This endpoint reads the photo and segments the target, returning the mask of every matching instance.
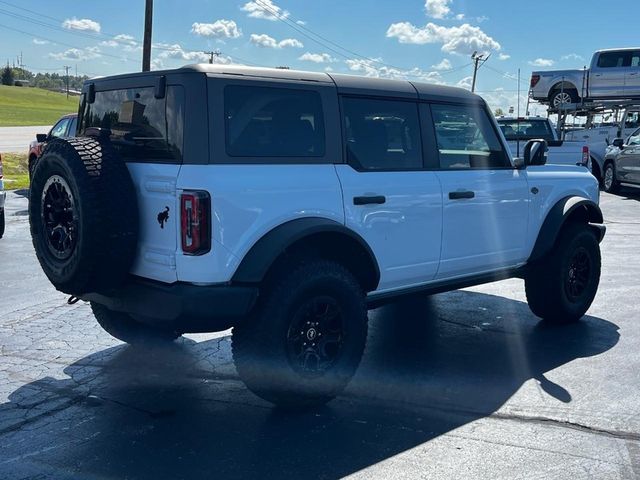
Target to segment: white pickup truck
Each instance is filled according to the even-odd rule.
[[[531,139],[545,139],[549,148],[547,164],[559,165],[576,165],[588,167],[590,156],[589,149],[586,143],[582,141],[564,141],[559,139],[555,129],[547,118],[539,117],[498,117],[497,121],[507,142],[513,157],[522,157],[524,146]]]
[[[530,96],[535,100],[545,103],[549,103],[552,107],[557,108],[566,104],[577,103],[581,100],[635,98],[640,98],[640,47],[638,48],[628,48],[601,50],[595,52],[589,69],[538,71],[532,72],[530,88]]]
[[[603,177],[605,157],[607,147],[617,138],[621,138],[626,139],[636,130],[640,127],[640,106],[634,106],[625,110],[619,123],[613,125],[601,126],[595,125],[584,129],[566,132],[565,136],[565,140],[576,142],[584,142],[588,146],[592,163],[592,171],[595,177],[602,183]]]

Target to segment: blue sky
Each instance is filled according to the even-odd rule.
[[[248,63],[263,66],[287,66],[300,69],[413,79],[468,87],[472,71],[470,54],[475,50],[492,54],[479,73],[477,89],[493,107],[507,108],[517,103],[517,69],[521,69],[525,97],[531,70],[550,68],[580,68],[588,62],[593,51],[602,48],[640,45],[637,33],[640,4],[637,0],[619,0],[614,7],[595,0],[522,1],[486,0],[349,0],[298,1],[288,0],[156,0],[154,9],[153,62],[155,68],[171,68],[208,59],[203,51],[220,50],[216,62]],[[83,75],[105,75],[138,70],[140,66],[144,0],[113,0],[98,2],[35,0],[0,0],[0,60],[12,62],[22,52],[24,65],[34,71],[63,72],[63,65],[70,65]]]

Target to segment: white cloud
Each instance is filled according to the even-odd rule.
[[[210,56],[200,51],[192,51],[184,50],[180,44],[169,44],[160,43],[154,44],[154,48],[161,51],[156,58],[161,62],[170,59],[201,63],[208,63]],[[227,64],[232,63],[230,57],[220,55],[218,56],[214,56],[214,63],[221,64]]]
[[[440,63],[431,66],[432,69],[437,70],[451,70],[452,66],[451,62],[447,59],[443,59]]]
[[[304,26],[308,23],[307,22],[302,20],[298,20],[297,19],[296,24],[303,26]]]
[[[66,19],[62,24],[63,27],[70,30],[91,31],[98,33],[101,31],[101,27],[100,23],[90,19],[78,19],[74,17],[70,19]]]
[[[124,51],[130,52],[138,50],[142,48],[138,42],[133,36],[125,34],[119,34],[109,40],[103,41],[100,44],[101,46],[113,48],[122,47]]]
[[[451,4],[452,0],[425,0],[425,8],[428,16],[437,19],[442,19],[448,16],[451,10],[450,9],[449,4]]]
[[[417,44],[428,44],[441,43],[443,52],[469,55],[475,51],[484,52],[501,49],[501,45],[479,28],[465,23],[459,26],[447,27],[429,23],[424,27],[420,28],[408,22],[392,23],[387,31],[386,36],[390,38],[397,38],[400,43]]]
[[[584,57],[575,53],[571,53],[561,57],[561,60],[566,61],[564,60],[569,60],[584,61],[585,59]]]
[[[505,61],[511,58],[511,56],[507,54],[503,53],[501,53],[498,55],[498,59],[501,61]]]
[[[270,0],[260,0],[256,1],[249,1],[240,9],[248,13],[248,17],[257,18],[275,21],[279,19],[289,18],[290,12],[282,9]]]
[[[541,67],[550,67],[554,65],[555,61],[551,59],[539,58],[536,59],[528,62],[530,66]]]
[[[191,32],[200,36],[218,38],[230,38],[234,39],[242,36],[242,31],[237,26],[236,21],[221,19],[211,23],[193,23]]]
[[[316,63],[332,63],[338,61],[330,55],[326,53],[314,53],[306,52],[297,59],[304,61],[308,61]]]
[[[33,38],[32,42],[36,45],[43,45],[51,43],[49,41],[36,38]]]
[[[439,72],[422,70],[417,67],[409,70],[402,70],[378,64],[382,60],[377,58],[368,60],[362,59],[354,59],[345,61],[349,69],[354,72],[359,73],[368,77],[398,79],[407,79],[418,80],[438,84],[445,84]]]
[[[89,47],[82,49],[72,48],[68,49],[63,52],[53,53],[49,53],[48,57],[56,60],[60,60],[81,61],[94,59],[100,57],[100,51],[98,47]]]
[[[461,13],[460,14],[456,14],[454,18],[459,21],[461,21],[465,19],[465,14]]]
[[[250,42],[258,46],[266,48],[272,48],[277,49],[289,47],[301,48],[304,46],[301,42],[296,39],[288,38],[278,42],[277,40],[270,36],[266,34],[251,34],[250,38]]]
[[[473,77],[469,76],[460,80],[456,83],[456,87],[462,88],[470,90],[472,85]]]

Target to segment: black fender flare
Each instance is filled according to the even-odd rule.
[[[604,236],[605,231],[603,215],[599,206],[594,202],[583,197],[575,196],[567,196],[556,203],[549,211],[544,221],[540,230],[529,261],[530,262],[538,260],[544,257],[552,249],[563,226],[571,217],[581,210],[586,219],[588,224],[592,225],[598,236],[598,241],[601,241]]]
[[[330,219],[318,217],[306,217],[289,221],[274,228],[264,235],[255,243],[244,257],[232,278],[232,282],[243,283],[259,283],[264,279],[273,263],[290,247],[300,240],[314,235],[327,233],[338,234],[357,244],[365,255],[365,261],[369,262],[370,272],[366,279],[364,287],[368,292],[376,289],[379,282],[380,272],[376,258],[371,248],[361,236],[342,224]]]

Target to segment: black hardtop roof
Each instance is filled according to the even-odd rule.
[[[174,69],[131,73],[105,77],[99,77],[87,80],[86,84],[112,80],[146,76],[156,77],[161,75],[172,74],[202,73],[214,76],[231,76],[289,80],[327,84],[335,84],[341,93],[366,94],[378,94],[405,97],[447,101],[479,102],[483,100],[477,95],[461,88],[397,79],[378,78],[352,75],[274,68],[252,67],[236,65],[202,64],[193,64]]]

